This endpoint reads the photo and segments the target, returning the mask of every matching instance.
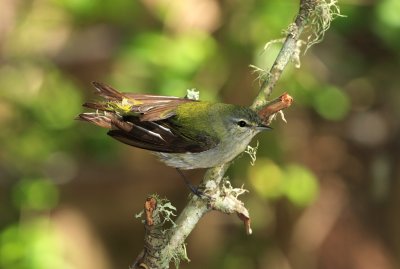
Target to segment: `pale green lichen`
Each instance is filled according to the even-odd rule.
[[[176,207],[174,207],[168,199],[164,198],[160,198],[157,194],[153,194],[148,198],[154,198],[156,201],[157,206],[156,207],[153,214],[153,217],[155,225],[162,225],[162,226],[168,222],[172,224],[172,228],[176,226],[175,222],[173,221],[173,217],[175,217]],[[135,214],[135,218],[142,218],[144,215],[144,210],[141,210],[139,213]],[[163,234],[164,233],[169,229],[164,229],[166,230],[162,230]],[[142,223],[146,222],[142,219]]]
[[[142,217],[144,213],[144,210],[140,211],[139,213],[135,214],[135,218],[137,219]],[[145,221],[143,220],[142,220],[143,222]]]
[[[191,89],[187,89],[186,99],[187,98],[192,100],[196,100],[196,101],[200,99],[200,92],[196,90],[198,89],[193,88]]]
[[[302,40],[297,40],[296,43],[296,45],[293,52],[291,60],[295,65],[296,68],[300,68],[301,66],[301,62],[300,57],[301,53],[301,49],[303,45],[307,44],[308,43]]]
[[[253,69],[252,72],[252,73],[257,75],[256,79],[254,80],[258,80],[261,87],[261,82],[267,80],[270,75],[270,73],[264,69],[261,68],[254,65],[249,65],[249,67]]]
[[[309,35],[307,37],[307,46],[305,52],[312,46],[322,41],[325,33],[330,27],[331,22],[338,17],[346,17],[341,14],[339,6],[337,4],[338,0],[318,0],[316,7],[312,11],[309,18],[307,26],[309,31]]]
[[[253,147],[249,145],[247,147],[245,151],[244,152],[248,154],[250,157],[251,158],[250,163],[253,167],[254,165],[256,160],[256,156],[259,144],[259,141],[257,141],[257,143],[255,147]]]
[[[338,0],[317,0],[316,3],[315,9],[311,10],[307,23],[305,27],[305,40],[297,40],[296,45],[291,57],[292,62],[294,62],[296,68],[300,68],[300,58],[301,50],[302,46],[306,44],[306,48],[304,50],[304,54],[312,46],[322,41],[326,31],[330,28],[331,23],[335,18],[340,17],[346,17],[340,13],[340,9],[337,4]],[[298,27],[295,23],[291,23],[283,32],[284,35],[291,35],[294,37],[298,38]],[[272,45],[278,43],[284,43],[285,37],[280,39],[275,39],[270,41],[265,44],[263,51],[265,51]],[[252,66],[256,71],[264,74],[268,74],[263,70],[257,67]],[[260,80],[264,77],[259,76]]]
[[[224,178],[222,184],[222,191],[224,194],[224,196],[232,196],[236,198],[241,195],[247,192],[249,191],[243,188],[244,187],[243,185],[239,188],[235,188],[232,186],[230,181],[226,178]]]
[[[161,216],[162,222],[161,220],[161,224],[166,224],[164,223],[169,222],[171,223],[174,228],[176,225],[172,218],[172,217],[176,217],[175,211],[176,213],[176,207],[175,207],[165,198],[157,201],[158,203],[157,207]]]
[[[154,210],[152,215],[155,229],[151,229],[145,240],[147,248],[147,254],[153,258],[159,259],[156,264],[163,265],[159,268],[167,268],[172,259],[177,269],[181,261],[190,261],[187,255],[186,249],[186,245],[183,243],[177,248],[161,255],[159,253],[159,242],[168,242],[169,234],[177,225],[175,223],[173,219],[176,215],[176,209],[167,198],[160,198],[158,195],[154,194],[148,198],[152,198],[156,200],[156,206]],[[143,210],[136,214],[135,213],[135,218],[144,218],[144,210]],[[167,223],[169,223],[173,226],[165,229],[164,227]],[[152,241],[153,243],[156,237],[157,241],[157,246],[152,246]],[[143,224],[146,220],[142,220]],[[148,265],[143,264],[144,267]]]
[[[178,269],[181,261],[185,261],[190,262],[190,260],[187,255],[186,244],[184,243],[178,247],[174,253],[170,253],[171,255],[170,257],[174,264],[177,269]]]

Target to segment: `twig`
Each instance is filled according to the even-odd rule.
[[[268,125],[277,113],[287,108],[292,104],[293,100],[293,99],[289,94],[285,93],[283,94],[277,98],[271,101],[264,107],[258,111],[258,114],[264,122]]]

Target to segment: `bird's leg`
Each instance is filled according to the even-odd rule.
[[[183,179],[185,183],[192,193],[201,198],[204,194],[200,189],[199,191],[199,187],[197,187],[190,183],[186,177],[183,173],[179,168],[176,168],[177,172],[180,174]]]

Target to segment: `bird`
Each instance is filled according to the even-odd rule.
[[[255,135],[262,131],[273,129],[264,123],[256,112],[247,107],[231,104],[194,100],[188,98],[121,92],[108,85],[98,82],[92,82],[97,94],[102,100],[83,103],[84,107],[95,110],[91,112],[85,112],[78,115],[77,119],[108,129],[107,135],[121,142],[131,146],[151,151],[163,162],[169,166],[184,170],[214,167],[231,161],[245,149]]]

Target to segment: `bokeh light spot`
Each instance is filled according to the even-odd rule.
[[[313,173],[306,168],[302,166],[296,165],[289,165],[286,170],[285,177],[285,184],[284,191],[289,200],[295,204],[299,206],[305,206],[309,204],[314,201],[318,193],[318,185],[317,180]]]
[[[48,180],[44,179],[23,179],[15,185],[13,196],[14,203],[19,207],[27,209],[40,210],[45,210],[53,208],[57,205],[58,199],[58,191],[54,184]]]
[[[400,1],[396,0],[382,0],[384,1],[380,1],[377,7],[377,14],[380,20],[386,24],[387,25],[393,27],[400,27],[400,18],[399,14],[400,8]]]
[[[62,256],[61,244],[58,235],[48,221],[48,219],[42,218],[37,218],[37,219],[18,225],[12,225],[4,229],[0,234],[0,268],[24,269],[28,268],[33,269],[45,269],[56,268],[61,269],[72,268],[67,266],[66,260],[61,258]]]
[[[350,138],[359,143],[369,146],[375,146],[385,142],[389,134],[387,123],[383,117],[379,113],[371,112],[364,112],[362,113],[353,114],[349,121],[349,125],[348,131]]]
[[[350,108],[350,102],[348,96],[342,91],[334,87],[330,87],[316,92],[314,106],[316,110],[320,115],[326,119],[331,120],[340,120],[344,118],[347,114]]]
[[[250,168],[249,173],[249,180],[253,187],[259,195],[265,198],[275,198],[281,196],[282,190],[281,191],[283,176],[282,171],[280,167],[269,159],[260,159],[257,163],[262,165],[256,165]]]

